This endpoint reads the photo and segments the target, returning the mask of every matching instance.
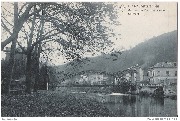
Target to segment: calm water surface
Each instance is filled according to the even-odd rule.
[[[151,97],[145,97],[126,95],[103,95],[105,96],[100,96],[96,98],[102,98],[97,100],[101,100],[105,106],[117,116],[126,117],[167,117],[165,116],[172,117],[176,117],[177,115],[177,100],[173,100],[169,98],[159,99],[158,99]]]
[[[148,97],[144,97],[136,95],[106,95],[95,93],[87,93],[83,91],[84,89],[84,88],[77,93],[76,90],[80,90],[78,89],[70,90],[74,95],[86,95],[87,97],[94,98],[100,102],[102,102],[104,106],[105,106],[112,112],[117,116],[122,117],[177,117],[177,100],[173,100],[169,98],[157,99],[158,98]],[[67,90],[69,91],[69,89]],[[76,92],[73,92],[74,91]]]

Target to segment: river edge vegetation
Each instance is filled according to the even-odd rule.
[[[82,96],[78,95],[74,96],[73,94],[69,94],[60,92],[57,93],[53,92],[37,92],[32,94],[14,95],[1,95],[1,116],[4,117],[109,117],[116,116],[106,108],[103,104],[99,102],[94,99],[89,98],[86,96]]]

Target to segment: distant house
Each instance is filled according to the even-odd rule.
[[[104,75],[105,74],[95,73],[90,73],[86,75],[81,75],[80,82],[82,80],[88,83],[88,84],[95,85],[103,85],[107,83],[108,76]],[[81,78],[84,77],[86,78]]]
[[[113,79],[114,78],[110,75],[104,72],[87,71],[86,71],[82,73],[81,72],[72,77],[68,79],[66,79],[60,84],[65,85],[71,84],[80,85],[102,85],[111,84]]]
[[[131,82],[133,83],[141,81],[143,81],[143,71],[141,67],[139,65],[138,67],[138,63],[136,66],[133,66],[129,69],[134,70],[132,74],[131,75]]]
[[[112,84],[114,79],[113,80],[113,76],[105,72],[101,72],[95,71],[97,72],[93,71],[88,71],[84,73],[84,76],[86,76],[86,82],[92,85],[101,85]]]
[[[134,83],[138,82],[143,81],[143,71],[141,67],[137,65],[135,66],[133,66],[127,69],[122,71],[123,72],[119,73],[117,77],[115,77],[115,85],[119,84],[118,83],[118,82],[126,80],[126,81],[130,81],[130,82]]]
[[[151,84],[167,85],[176,84],[177,82],[177,63],[175,62],[161,62],[154,65],[154,66],[148,69],[148,78]]]
[[[24,54],[22,54],[22,50],[19,48],[17,48],[16,51],[15,56],[15,60],[26,60],[26,55]],[[6,47],[6,49],[4,51],[6,55],[5,60],[9,60],[10,56],[11,47],[10,49],[10,47]]]

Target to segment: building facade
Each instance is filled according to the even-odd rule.
[[[144,74],[142,68],[140,66],[136,65],[137,66],[133,66],[123,71],[122,70],[121,76],[119,73],[120,77],[115,77],[115,85],[117,85],[119,81],[120,82],[125,80],[133,83],[139,82],[144,80],[143,79]]]
[[[22,54],[22,50],[19,48],[16,49],[17,52],[15,54],[15,60],[21,60],[25,61],[26,59],[26,55],[24,54]],[[5,51],[4,49],[6,55],[5,60],[9,60],[10,56],[10,54],[11,48],[7,47],[6,47]],[[20,53],[17,53],[18,52]]]
[[[130,75],[132,75],[131,78],[132,83],[143,81],[143,76],[144,74],[142,68],[140,66],[136,65],[137,66],[132,66],[131,69],[134,70],[132,74]]]
[[[86,71],[88,72],[85,72],[77,74],[76,75],[64,80],[61,84],[62,85],[70,85],[68,84],[75,85],[105,85],[112,84],[113,77],[112,76],[105,73],[96,72],[90,71]]]
[[[177,63],[175,62],[162,62],[155,64],[153,67],[149,68],[148,73],[148,78],[151,84],[166,85],[176,84],[177,82]]]

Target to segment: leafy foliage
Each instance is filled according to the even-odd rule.
[[[88,52],[90,53],[103,51],[107,48],[112,46],[112,41],[111,43],[110,36],[115,36],[115,32],[114,34],[112,30],[110,30],[110,25],[118,24],[115,20],[116,16],[116,11],[114,11],[114,4],[110,3],[92,3],[86,2],[84,3],[59,3],[55,4],[51,3],[48,3],[48,7],[44,10],[44,18],[46,22],[50,22],[51,24],[51,28],[55,29],[59,33],[56,37],[52,37],[49,39],[53,40],[58,43],[62,47],[58,50],[69,60],[76,59],[81,59],[81,56]],[[41,17],[41,15],[38,16]]]
[[[70,94],[66,94],[62,93],[61,94],[48,92],[48,94],[44,93],[37,93],[30,95],[5,96],[3,94],[1,97],[1,105],[2,103],[1,112],[1,116],[6,117],[38,117],[63,117],[72,117],[70,116],[77,117],[96,117],[113,116],[109,110],[101,104],[95,100],[89,98],[83,97],[76,98],[76,97]]]
[[[135,84],[132,83],[128,81],[122,81],[117,85],[115,85],[112,89],[113,92],[122,93],[128,93],[128,91],[135,91],[136,89],[136,88]]]

